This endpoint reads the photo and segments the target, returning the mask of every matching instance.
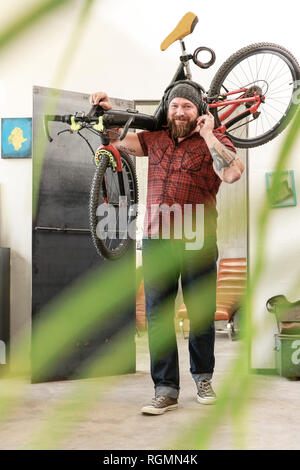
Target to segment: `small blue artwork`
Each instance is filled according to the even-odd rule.
[[[1,158],[31,158],[32,154],[32,118],[2,118],[1,123]]]

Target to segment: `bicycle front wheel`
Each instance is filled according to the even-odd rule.
[[[282,47],[271,43],[258,43],[243,48],[234,54],[221,66],[213,80],[209,92],[210,97],[228,93],[243,88],[247,89],[246,97],[252,96],[256,93],[261,94],[265,97],[265,102],[260,104],[257,116],[252,115],[232,125],[226,132],[237,147],[247,148],[259,146],[271,140],[284,130],[296,111],[297,90],[299,90],[300,70],[298,62],[289,51]],[[213,108],[212,112],[216,122],[216,127],[229,122],[234,116],[228,117],[222,121],[221,117],[225,109]],[[235,111],[234,115],[240,114],[248,109],[250,104],[241,104]],[[239,94],[230,96],[235,99],[244,96],[244,91]]]
[[[120,152],[121,157],[124,191],[121,187],[118,172],[115,170],[107,153],[102,155],[97,166],[91,186],[90,197],[90,224],[92,239],[98,254],[106,259],[113,260],[117,260],[126,253],[132,241],[135,240],[135,221],[137,214],[138,191],[137,180],[134,166],[132,160],[127,154]]]

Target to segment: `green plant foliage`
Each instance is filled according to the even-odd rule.
[[[49,14],[57,10],[64,5],[71,2],[70,0],[45,0],[41,1],[37,1],[30,5],[27,1],[27,5],[23,5],[23,12],[19,15],[11,22],[6,25],[0,32],[0,51],[6,47],[11,43],[19,38],[24,33],[41,20]]]
[[[140,279],[135,286],[130,275],[133,266],[125,259],[115,264],[108,265],[104,273],[96,269],[80,279],[44,308],[40,315],[40,319],[33,332],[33,344],[37,360],[34,365],[35,369],[41,376],[50,370],[69,353],[77,339],[102,325],[103,327],[117,317],[118,306],[126,307],[136,292]],[[241,319],[242,338],[240,342],[239,354],[226,374],[219,391],[217,404],[209,409],[203,418],[196,417],[185,429],[180,429],[180,438],[169,447],[179,449],[206,449],[210,447],[216,428],[226,416],[233,420],[235,447],[239,449],[246,448],[247,443],[246,436],[245,417],[254,378],[249,372],[249,356],[252,343],[256,333],[252,318],[253,304],[265,261],[264,250],[266,242],[266,233],[270,216],[270,208],[266,199],[259,214],[257,249],[251,277],[248,281],[248,290],[242,306],[244,314]],[[43,422],[39,429],[28,435],[28,440],[23,447],[29,449],[48,449],[61,448],[64,442],[74,430],[74,426],[90,412],[98,401],[101,394],[97,384],[79,380],[70,394],[66,396],[56,405],[49,408],[47,420]],[[30,376],[24,361],[25,340],[21,339],[14,355],[14,374],[8,373],[2,377],[0,392],[0,425],[5,426],[5,422],[23,400],[27,389]],[[128,343],[132,335],[132,325],[127,326],[114,339],[100,356],[96,354],[73,379],[103,376],[108,369],[114,374],[123,374],[130,366],[127,351]],[[42,18],[65,4],[70,0],[45,0],[30,7],[19,17],[0,32],[0,50],[4,48]],[[78,42],[87,24],[87,18],[94,0],[86,0],[72,34],[54,79],[56,86],[60,83],[75,53]],[[297,138],[300,126],[300,110],[291,124],[280,152],[276,166],[277,175],[286,167],[290,155]],[[190,303],[197,302],[201,297],[203,313],[210,309],[211,299],[210,283],[209,278],[194,286],[190,296]],[[165,282],[174,266],[171,262],[162,264],[159,274],[156,270],[157,262],[160,258],[160,253],[153,251],[153,266],[149,276]],[[171,335],[158,337],[157,347],[163,355],[172,345]],[[161,326],[168,325],[170,320],[168,312],[174,307],[167,302],[160,307]],[[35,151],[40,160],[40,169],[42,168],[45,144],[38,136]],[[34,208],[37,207],[39,176],[34,191]],[[270,191],[275,194],[279,179],[275,175]],[[207,320],[204,314],[199,319],[198,329],[204,328]],[[106,384],[113,387],[120,379],[108,378]]]

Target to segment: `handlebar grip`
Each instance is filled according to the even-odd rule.
[[[71,122],[71,116],[73,115],[44,115],[44,120],[50,121],[54,121],[68,123],[70,124]]]
[[[49,141],[50,142],[54,141],[53,140],[51,136],[50,136],[48,124],[49,121],[53,121],[62,122],[70,124],[71,122],[71,115],[44,115],[43,122],[44,131]]]
[[[51,117],[54,117],[50,115],[44,115],[43,119],[43,123],[44,131],[49,142],[52,142],[53,140],[51,136],[50,135],[48,125],[49,120],[52,120]]]

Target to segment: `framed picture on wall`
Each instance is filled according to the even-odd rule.
[[[7,159],[10,158],[31,158],[32,154],[32,118],[1,118],[1,158]]]
[[[268,194],[270,201],[272,207],[277,207],[296,206],[297,204],[294,172],[293,170],[289,170],[280,172],[280,176],[277,188],[275,193],[271,197],[270,189],[274,178],[275,172],[266,173],[266,181]]]

